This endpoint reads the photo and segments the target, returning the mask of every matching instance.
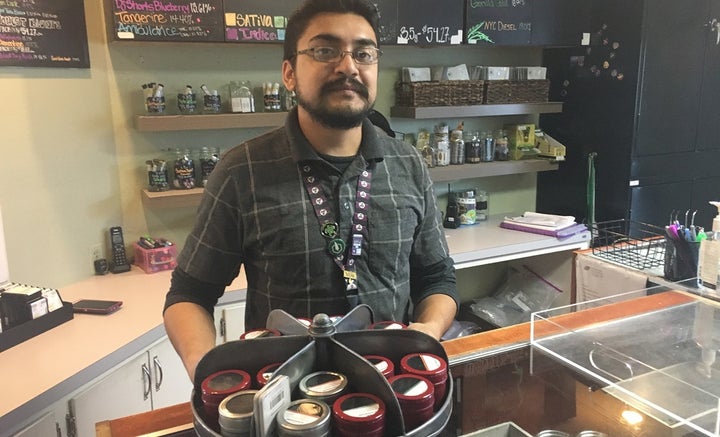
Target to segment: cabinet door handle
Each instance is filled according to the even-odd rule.
[[[147,364],[143,363],[142,365],[143,381],[145,386],[143,396],[143,400],[147,400],[150,394],[152,385],[151,379],[150,370]]]
[[[153,356],[153,361],[155,369],[156,376],[155,387],[156,393],[160,389],[163,379],[163,371],[162,366],[157,356]]]

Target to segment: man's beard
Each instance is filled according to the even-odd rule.
[[[304,98],[301,88],[296,88],[297,99],[298,105],[304,109],[313,119],[326,127],[334,129],[350,129],[361,125],[363,121],[372,110],[372,105],[369,101],[369,93],[367,87],[355,80],[351,79],[340,79],[336,81],[325,84],[320,90],[319,102],[314,104]],[[347,107],[336,109],[331,108],[326,104],[325,97],[334,91],[345,89],[347,84],[351,85],[353,91],[357,93],[364,99],[365,103],[364,107],[358,110]]]

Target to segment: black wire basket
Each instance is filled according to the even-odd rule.
[[[594,223],[589,226],[592,236],[592,251],[593,255],[625,266],[639,270],[658,268],[664,266],[666,244],[664,228],[654,225],[622,219]]]

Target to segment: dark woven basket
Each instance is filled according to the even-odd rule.
[[[483,103],[484,89],[484,80],[469,80],[464,81],[422,82],[398,83],[396,86],[396,105],[406,107],[449,106],[460,106],[479,105]]]
[[[491,81],[485,81],[485,87],[483,103],[489,104],[498,103],[518,103],[547,102],[549,93],[549,80],[495,80]]]

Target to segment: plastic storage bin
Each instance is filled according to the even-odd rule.
[[[154,273],[167,270],[171,270],[176,267],[177,247],[174,245],[151,249],[142,248],[138,243],[134,243],[135,261],[133,262],[147,273]]]

